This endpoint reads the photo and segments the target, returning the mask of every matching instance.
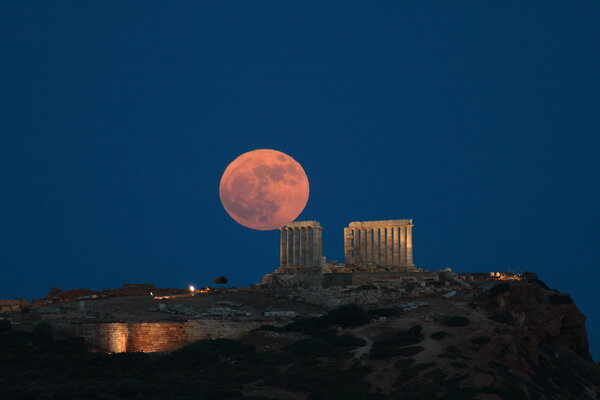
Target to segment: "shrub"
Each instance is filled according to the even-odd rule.
[[[285,328],[285,330],[297,332],[300,332],[311,335],[321,335],[326,331],[329,326],[329,319],[325,316],[320,317],[305,318],[295,321],[289,324]]]
[[[456,327],[463,327],[469,325],[471,321],[467,318],[462,316],[451,316],[444,321],[445,326]]]
[[[573,301],[571,297],[567,294],[553,294],[549,296],[549,299],[552,304],[558,304],[556,305],[565,304],[573,304]]]
[[[222,338],[220,339],[206,340],[200,341],[205,345],[207,349],[221,356],[230,357],[254,352],[255,348],[251,345],[232,339],[226,339]]]
[[[422,342],[423,336],[421,332],[422,329],[420,325],[415,325],[407,330],[398,333],[394,336],[390,338],[380,341],[381,344],[400,346],[405,346]]]
[[[496,297],[501,294],[510,290],[510,284],[506,283],[499,283],[501,284],[497,284],[489,290],[489,296],[493,298]]]
[[[58,353],[65,354],[84,354],[87,350],[87,346],[83,338],[79,337],[72,337],[61,340],[58,340],[54,342],[52,346],[52,350]]]
[[[143,384],[137,379],[133,378],[134,379],[124,379],[117,382],[116,387],[117,394],[121,397],[132,397],[141,392],[143,388]]]
[[[319,355],[323,354],[324,355],[328,353],[332,350],[329,343],[325,339],[321,337],[313,338],[304,339],[289,345],[285,347],[285,349],[295,354],[299,355],[310,356]]]
[[[172,353],[171,359],[175,362],[190,367],[202,367],[214,364],[219,360],[219,356],[230,357],[248,354],[254,352],[254,347],[232,339],[216,339],[214,340],[206,339],[194,342],[179,349]]]
[[[12,330],[12,326],[10,321],[5,319],[0,319],[0,333],[13,331]]]
[[[401,316],[402,314],[402,310],[397,308],[382,308],[378,309],[375,309],[367,311],[368,315],[372,317],[394,317]]]
[[[484,345],[490,342],[491,340],[491,338],[487,336],[480,336],[470,340],[471,343],[477,345]]]
[[[330,324],[336,324],[343,327],[360,326],[367,324],[370,320],[369,314],[365,310],[363,307],[354,303],[350,303],[339,307],[330,311],[327,317]]]
[[[462,362],[455,361],[450,364],[456,368],[464,368],[468,365],[466,363]]]
[[[409,380],[417,376],[421,372],[431,368],[437,365],[435,361],[430,363],[426,363],[415,365],[414,367],[408,368],[402,371],[394,383],[395,387],[396,386],[400,385]]]
[[[461,350],[456,347],[452,345],[448,346],[447,345],[446,351],[450,353],[461,353]]]
[[[405,359],[401,359],[395,362],[394,367],[397,368],[405,368],[410,366],[416,362],[417,361],[413,358],[403,358]]]
[[[359,400],[368,399],[371,385],[369,382],[363,380],[359,380],[354,382],[350,382],[340,385],[325,385],[309,395],[308,399],[315,400],[341,400],[352,399]]]
[[[388,358],[400,355],[400,348],[395,346],[385,345],[375,343],[372,347],[369,354],[370,358],[375,360]]]
[[[204,400],[222,400],[226,399],[241,398],[245,395],[240,391],[228,389],[218,389],[202,392],[200,398]]]
[[[222,285],[227,283],[228,281],[228,279],[224,276],[219,276],[215,278],[213,282],[216,284]]]
[[[422,346],[400,347],[378,343],[376,342],[371,349],[370,354],[370,358],[375,359],[382,359],[397,356],[401,356],[410,357],[423,351],[424,349]]]
[[[285,328],[272,325],[268,324],[264,324],[257,328],[252,331],[265,331],[282,332],[286,329]]]
[[[304,356],[330,355],[346,351],[362,346],[366,344],[366,340],[347,334],[339,336],[327,335],[318,337],[305,339],[301,340],[286,347],[286,349],[297,355]]]
[[[444,331],[439,331],[431,334],[431,339],[440,340],[441,340],[452,335]]]
[[[488,318],[496,322],[504,324],[508,324],[509,322],[506,316],[500,313],[497,312]]]
[[[49,343],[53,341],[53,336],[54,336],[52,328],[48,323],[44,322],[40,322],[34,326],[33,334],[34,338],[37,343]]]
[[[360,380],[359,381],[346,383],[342,385],[324,385],[326,386],[310,394],[308,398],[312,400],[340,400],[351,399],[362,400],[368,398],[371,385],[368,381]]]
[[[409,357],[417,354],[425,350],[424,347],[420,346],[414,346],[410,347],[406,347],[399,349],[399,355],[405,356]]]

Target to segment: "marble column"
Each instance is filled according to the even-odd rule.
[[[307,228],[305,227],[301,227],[303,228],[300,228],[300,264],[298,265],[305,266],[306,266],[307,256]]]
[[[386,265],[389,266],[393,265],[393,231],[391,227],[387,227],[387,237],[386,242],[387,246],[386,255]]]
[[[294,236],[294,266],[299,266],[300,264],[300,229],[298,228],[293,228]]]
[[[313,266],[314,264],[314,230],[312,227],[308,227],[310,228],[307,228],[307,252],[306,265],[309,266]]]
[[[394,227],[393,230],[393,256],[394,260],[393,265],[401,265],[400,256],[399,258],[400,252],[400,231],[403,227]]]
[[[401,226],[400,229],[400,263],[401,265],[405,265],[407,264],[406,249],[406,226]]]
[[[380,247],[379,238],[379,229],[377,228],[373,228],[373,261],[375,264],[379,264]]]
[[[379,228],[379,264],[381,265],[385,265],[386,261],[386,233],[385,228]]]
[[[352,240],[352,229],[350,228],[344,228],[344,254],[345,264],[349,265],[354,263],[353,257]]]
[[[367,245],[366,249],[367,253],[366,257],[365,262],[369,263],[373,262],[373,250],[372,233],[373,229],[369,228],[368,228],[363,231],[366,233],[366,245]]]
[[[407,245],[407,264],[412,266],[413,265],[414,265],[413,261],[413,257],[412,236],[412,226],[407,226],[407,237],[406,241]]]
[[[285,228],[280,228],[280,267],[286,267],[287,265],[287,233]]]
[[[360,259],[359,248],[360,248],[359,243],[359,230],[356,228],[352,228],[353,236],[353,260],[355,264],[356,264],[360,263]]]
[[[287,266],[293,266],[294,264],[294,232],[292,228],[286,227],[288,228],[285,228],[287,239]]]
[[[366,252],[367,248],[366,243],[366,229],[361,229],[360,232],[360,260],[362,264],[366,263],[367,258],[367,254]]]
[[[313,258],[314,262],[313,266],[321,266],[322,252],[322,227],[315,227],[314,229],[313,227],[314,241],[314,254]]]

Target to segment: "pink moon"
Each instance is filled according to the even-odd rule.
[[[287,154],[272,149],[259,149],[242,154],[230,163],[225,170],[220,181],[219,193],[222,204],[227,213],[238,223],[248,228],[258,230],[273,230],[282,227],[296,219],[306,206],[309,196],[309,183],[307,175],[301,165]]]

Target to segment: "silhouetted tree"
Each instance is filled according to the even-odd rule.
[[[219,276],[214,279],[214,283],[217,284],[222,285],[227,283],[228,281],[228,279],[224,276]]]

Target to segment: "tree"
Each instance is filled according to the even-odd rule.
[[[219,276],[214,279],[214,283],[217,284],[222,285],[227,283],[228,281],[228,279],[224,276]]]

